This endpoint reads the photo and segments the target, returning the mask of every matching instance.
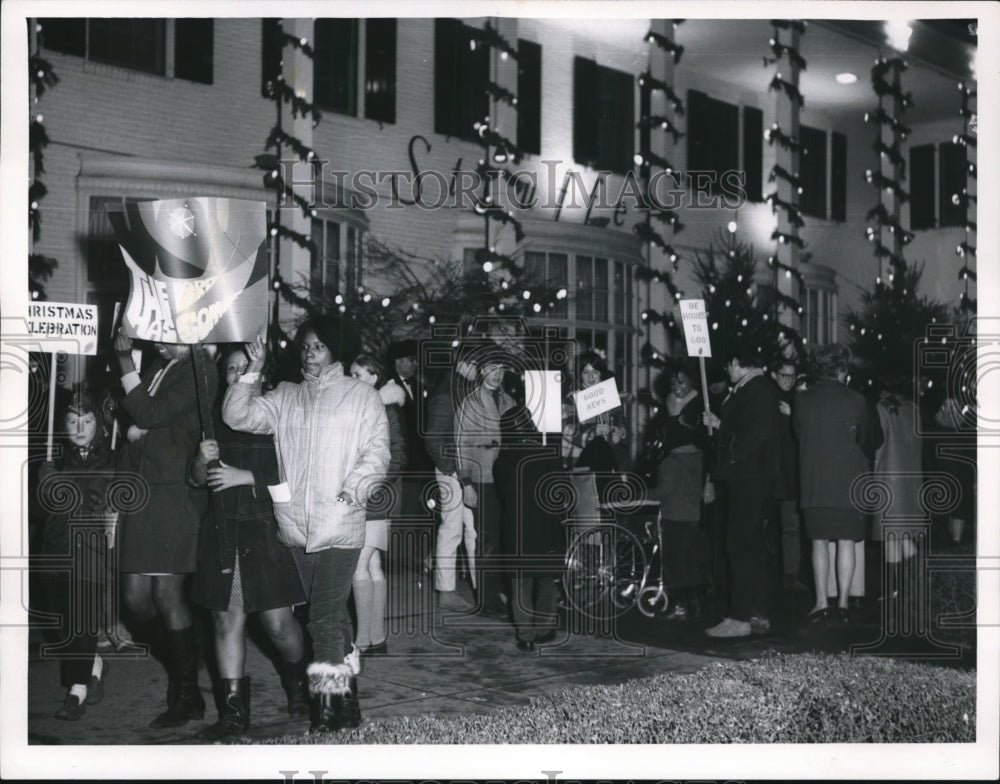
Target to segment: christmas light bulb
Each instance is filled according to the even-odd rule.
[[[528,290],[526,290],[522,292],[522,297],[526,300],[530,299],[531,297],[531,292]]]
[[[391,301],[389,297],[386,297],[381,300],[381,304],[384,308],[389,306]]]
[[[346,307],[345,305],[341,305],[338,307],[338,311],[342,314],[346,312]]]
[[[436,316],[432,315],[428,317],[428,323],[433,325],[436,321]]]
[[[283,349],[287,348],[288,343],[286,342],[288,341],[283,338],[279,341],[279,347]]]
[[[343,303],[343,296],[339,294],[337,294],[334,299],[335,303],[339,304]]]
[[[718,322],[713,322],[712,327],[713,330],[717,330],[719,326]]]
[[[541,312],[542,308],[542,307],[538,302],[534,303],[533,308],[534,312],[537,313]]]
[[[366,303],[370,302],[372,298],[370,294],[365,294],[362,300]]]

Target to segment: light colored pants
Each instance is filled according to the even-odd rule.
[[[456,565],[458,546],[464,541],[473,587],[476,587],[475,557],[477,536],[475,531],[473,511],[464,505],[462,487],[457,477],[444,474],[435,468],[436,476],[440,492],[440,508],[441,520],[437,532],[435,551],[434,580],[435,589],[443,591],[453,591],[456,587]]]

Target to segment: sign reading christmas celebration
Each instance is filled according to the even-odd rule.
[[[688,356],[693,357],[712,357],[707,320],[707,315],[704,300],[698,299],[680,300],[681,315]]]
[[[28,308],[27,331],[30,336],[38,339],[39,350],[45,352],[63,352],[71,354],[96,355],[97,351],[98,325],[98,309],[96,305],[46,301],[29,303]]]
[[[212,197],[194,197],[132,203],[109,213],[130,277],[130,293],[122,318],[122,328],[129,337],[165,343],[250,342],[266,324],[269,265],[264,241],[266,236],[266,214],[264,202]]]

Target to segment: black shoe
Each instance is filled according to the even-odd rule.
[[[829,607],[824,607],[826,608],[816,609],[809,613],[806,620],[810,625],[817,625],[825,622],[830,617],[830,611]]]
[[[182,630],[172,630],[168,632],[170,680],[168,686],[168,710],[158,716],[149,724],[150,728],[157,729],[178,727],[194,719],[201,719],[204,715],[205,703],[197,683],[198,667],[198,656],[193,626]]]
[[[384,655],[388,654],[387,640],[386,640],[376,645],[371,645],[363,649],[360,653],[364,656]]]
[[[75,721],[80,719],[85,713],[85,708],[77,696],[71,694],[67,694],[62,707],[54,714],[55,718],[66,721]]]
[[[295,717],[307,717],[310,712],[310,699],[306,669],[307,665],[306,660],[302,659],[298,662],[281,662],[281,682],[286,694],[288,716]]]
[[[838,607],[836,611],[837,617],[840,623],[845,624],[850,623],[850,612],[848,608],[842,608]]]
[[[249,726],[250,716],[249,676],[238,679],[224,679],[221,684],[223,690],[218,721],[196,733],[196,738],[203,742],[215,742],[243,735]]]
[[[516,646],[519,651],[527,653],[535,651],[536,647],[534,641],[530,640],[519,640],[516,642]]]
[[[864,608],[864,597],[849,597],[849,609],[861,612]]]

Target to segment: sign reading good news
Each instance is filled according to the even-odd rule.
[[[711,357],[711,346],[704,300],[698,299],[688,299],[679,302],[686,345],[689,357]]]
[[[251,342],[267,322],[268,264],[265,245],[266,215],[264,202],[212,197],[187,198],[130,203],[122,210],[109,211],[109,218],[115,231],[130,278],[130,293],[122,317],[122,329],[129,337],[165,343],[188,344],[203,342]]]
[[[621,405],[621,401],[614,377],[575,393],[574,396],[578,417],[581,422],[591,419],[600,414],[613,409]]]
[[[88,304],[62,303],[48,301],[28,303],[27,333],[33,338],[37,338],[40,352],[63,352],[71,354],[96,355],[98,336],[98,309],[96,305]]]

